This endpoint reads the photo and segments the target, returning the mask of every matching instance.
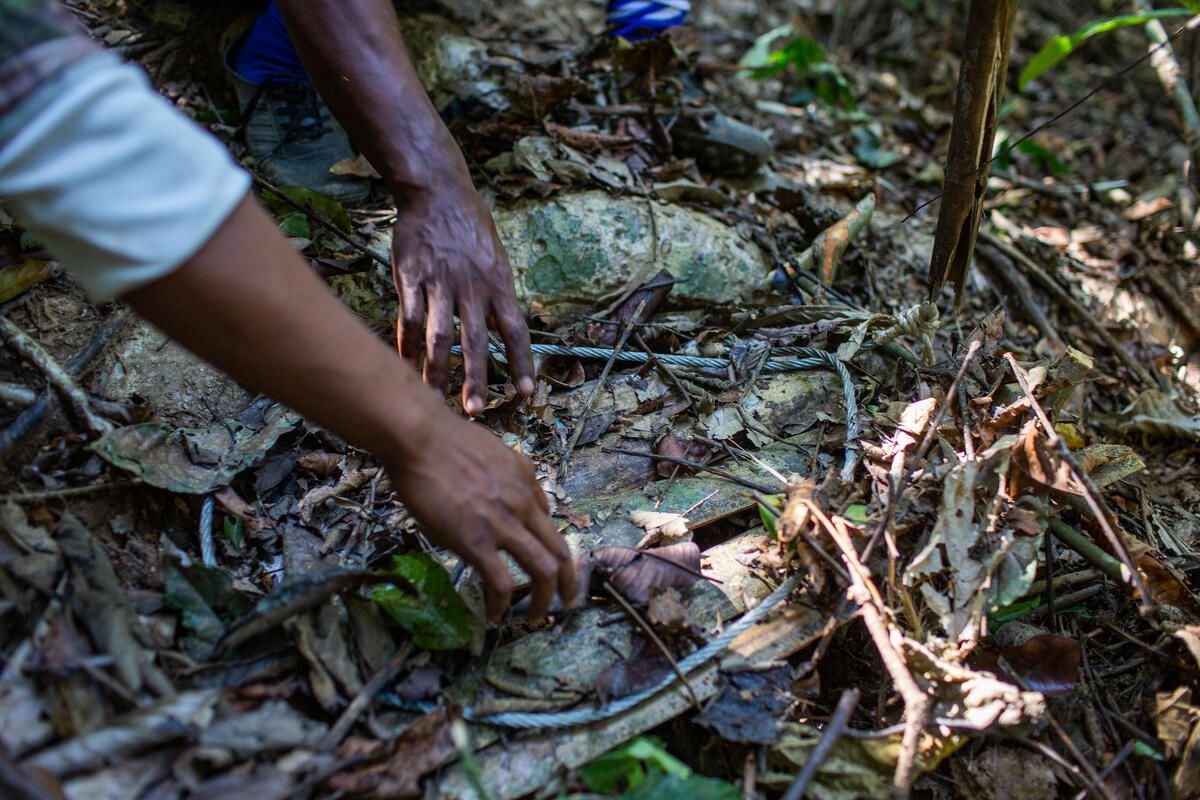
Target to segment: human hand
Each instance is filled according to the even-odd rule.
[[[450,349],[454,339],[453,316],[459,316],[465,376],[462,391],[462,405],[470,415],[479,415],[485,408],[487,379],[488,328],[496,329],[502,336],[513,381],[520,393],[529,396],[535,387],[528,329],[517,305],[510,266],[486,204],[472,186],[464,166],[436,189],[402,194],[393,239],[392,268],[401,308],[397,329],[398,348],[402,356],[416,366],[423,342],[425,350],[424,380],[443,393],[448,379]]]
[[[536,480],[532,462],[506,446],[487,429],[459,418],[442,407],[432,414],[422,436],[430,443],[389,468],[393,484],[406,507],[423,525],[431,540],[456,552],[479,572],[485,584],[489,619],[498,621],[510,604],[514,584],[500,551],[507,551],[530,576],[532,585],[530,617],[536,621],[544,617],[557,590],[562,603],[570,609],[578,603],[575,569],[568,546],[550,522],[546,497]]]

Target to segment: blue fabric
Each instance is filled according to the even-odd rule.
[[[652,38],[667,28],[683,24],[690,9],[690,0],[609,0],[607,10],[607,19],[610,35],[621,37],[631,41],[636,41]]]
[[[274,83],[308,83],[309,79],[291,40],[275,0],[271,0],[267,9],[256,19],[242,43],[234,59],[234,68],[239,77],[258,85],[268,80]]]

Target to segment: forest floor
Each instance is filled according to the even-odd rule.
[[[537,344],[608,349],[539,356],[536,395],[520,402],[497,359],[484,424],[535,461],[554,515],[593,591],[588,606],[535,627],[517,610],[498,628],[483,625],[478,578],[423,538],[373,458],[210,369],[115,304],[96,309],[29,236],[0,212],[0,309],[11,323],[63,365],[84,393],[71,405],[47,388],[45,369],[5,348],[0,384],[0,795],[45,800],[248,798],[794,797],[1160,798],[1200,795],[1200,464],[1200,329],[1196,181],[1186,164],[1194,137],[1149,62],[1140,26],[1104,34],[1019,92],[1015,76],[1046,41],[1102,13],[1090,3],[1023,3],[975,261],[956,312],[950,287],[928,304],[930,246],[949,132],[965,21],[964,4],[926,0],[886,3],[697,2],[687,29],[635,46],[602,38],[603,4],[521,0],[478,7],[466,0],[402,21],[413,58],[494,209]],[[144,66],[161,92],[245,157],[218,55],[236,12],[173,2],[71,1],[92,34]],[[391,341],[396,304],[385,259],[395,212],[383,190],[349,209],[312,195],[257,186],[284,230],[353,310]],[[1174,42],[1186,86],[1200,86],[1195,34]],[[759,161],[727,117],[769,134],[774,151]],[[623,361],[615,351],[709,358],[708,365]]]

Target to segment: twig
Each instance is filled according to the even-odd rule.
[[[695,401],[687,389],[682,383],[679,377],[665,365],[655,358],[640,332],[634,330],[633,336],[638,346],[641,350],[650,354],[649,362],[662,374],[666,376],[680,394],[682,399],[686,400],[690,405],[694,405]]]
[[[378,470],[370,486],[364,511],[366,513],[361,513],[355,523],[346,548],[342,553],[341,563],[346,565],[351,559],[361,536],[364,555],[364,565],[366,560],[366,544],[372,530],[374,521],[373,512],[379,485],[385,474],[383,470]]]
[[[41,371],[51,386],[65,399],[79,419],[96,435],[103,435],[114,429],[112,423],[98,416],[91,407],[88,397],[79,387],[64,368],[37,342],[6,317],[0,316],[0,331],[6,336],[6,342],[12,350]]]
[[[1111,523],[1112,516],[1098,488],[1092,479],[1080,466],[1051,422],[1030,388],[1025,374],[1011,353],[1006,353],[1005,357],[1025,394],[1046,434],[1049,445],[1057,449],[1059,455],[1070,468],[1074,476],[1082,485],[1084,498],[1089,510],[1104,534],[1118,559],[1129,573],[1128,578],[1139,594],[1141,614],[1147,615],[1153,612],[1155,604],[1141,575]]]
[[[1131,755],[1135,748],[1136,742],[1132,740],[1128,740],[1118,753],[1116,754],[1107,766],[1096,776],[1096,783],[1090,783],[1075,795],[1075,800],[1083,800],[1089,791],[1098,784],[1103,782],[1107,777]]]
[[[1121,563],[1097,545],[1089,538],[1080,533],[1060,519],[1051,519],[1049,525],[1050,532],[1062,542],[1082,557],[1092,566],[1098,570],[1115,583],[1122,584],[1126,582]]]
[[[686,689],[694,705],[698,711],[702,711],[699,699],[685,674],[681,669],[665,644],[649,624],[625,598],[606,580],[603,585],[606,590],[621,605],[624,610],[653,642],[667,660],[678,678]]]
[[[99,483],[93,485],[50,490],[27,492],[16,492],[0,495],[0,503],[17,502],[34,502],[80,496],[98,492],[133,487],[141,485],[140,481],[130,480],[122,480]]]
[[[858,605],[865,625],[894,684],[901,694],[905,707],[905,729],[893,779],[893,795],[899,800],[907,799],[916,776],[916,759],[920,737],[929,720],[932,710],[932,703],[928,694],[919,685],[905,663],[903,657],[893,644],[884,615],[886,607],[866,568],[860,559],[845,531],[832,523],[814,502],[806,501],[813,516],[818,520],[841,551],[851,578],[851,584],[847,590],[847,597]]]
[[[346,736],[357,720],[373,701],[377,694],[396,677],[406,662],[411,649],[411,642],[405,641],[385,664],[375,673],[364,687],[345,709],[320,742],[318,749],[325,752],[332,751]]]
[[[980,231],[980,238],[987,243],[1011,259],[1017,265],[1023,268],[1044,288],[1056,299],[1063,304],[1100,339],[1103,344],[1146,386],[1157,387],[1159,383],[1146,368],[1124,349],[1103,325],[1095,314],[1088,311],[1048,273],[1028,256],[1020,250],[987,231]]]
[[[590,413],[600,393],[606,385],[607,379],[617,358],[637,324],[635,321],[640,318],[647,300],[643,299],[638,305],[630,319],[625,325],[620,336],[614,346],[613,350],[600,375],[595,386],[585,402],[575,427],[565,449],[562,461],[557,472],[557,478],[560,482],[564,479],[571,456],[586,424]]]
[[[783,795],[782,800],[801,800],[812,780],[838,741],[846,731],[848,721],[859,699],[861,692],[856,688],[844,690],[833,713],[820,739],[806,761],[803,768]]]
[[[639,457],[657,460],[661,460],[680,465],[699,471],[704,471],[735,483],[749,489],[765,494],[777,493],[778,489],[763,485],[740,477],[721,469],[683,458],[649,452],[640,452],[627,450],[619,448],[603,447],[602,452],[613,454]]]
[[[103,322],[86,345],[67,362],[66,371],[72,378],[77,379],[84,375],[115,334],[125,324],[129,317],[128,309],[122,308],[111,315]],[[0,457],[8,452],[24,437],[29,434],[53,406],[55,394],[45,389],[39,395],[37,400],[23,412],[5,429],[0,432]]]

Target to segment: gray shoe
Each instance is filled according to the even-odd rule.
[[[253,84],[236,74],[227,61],[226,68],[237,94],[247,149],[264,177],[276,186],[301,186],[342,202],[363,200],[371,189],[368,179],[345,175],[334,175],[329,172],[331,166],[355,155],[346,133],[319,97],[311,83],[273,83]]]

